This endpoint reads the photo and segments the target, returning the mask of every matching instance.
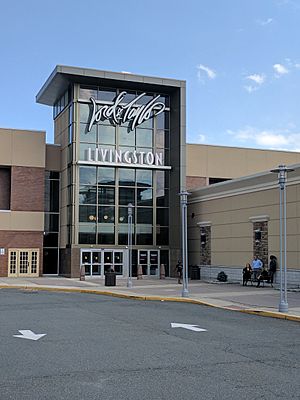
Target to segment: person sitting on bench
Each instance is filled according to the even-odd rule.
[[[260,282],[263,281],[269,281],[270,279],[269,275],[268,270],[264,267],[260,275],[258,276],[257,281],[258,281],[257,283],[257,287],[261,286],[260,285]]]
[[[245,267],[243,269],[243,286],[247,286],[248,281],[252,281],[251,280],[252,269],[251,266],[248,262]]]

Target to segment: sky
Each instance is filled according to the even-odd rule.
[[[35,96],[57,64],[115,71],[124,71],[138,74],[187,80],[187,142],[232,146],[300,151],[300,0],[153,0],[149,1],[143,0],[43,0],[0,0],[0,86],[1,90],[0,107],[0,127],[25,129],[46,130],[48,143],[53,143],[53,124],[51,107],[35,103]]]

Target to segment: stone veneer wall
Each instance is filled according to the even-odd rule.
[[[201,226],[200,229],[200,265],[211,265],[211,226]]]
[[[264,266],[268,267],[268,222],[266,221],[262,221],[258,222],[253,222],[253,256],[257,254],[258,258],[262,260],[264,264]],[[261,236],[261,240],[256,240],[256,231],[260,231]]]

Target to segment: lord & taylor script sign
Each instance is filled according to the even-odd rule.
[[[136,126],[141,124],[149,119],[162,113],[166,108],[163,102],[158,101],[160,94],[145,104],[137,104],[141,98],[145,96],[147,93],[142,93],[127,104],[122,101],[128,92],[124,91],[117,96],[112,105],[105,104],[100,106],[93,97],[90,98],[92,105],[92,113],[88,128],[89,133],[93,125],[101,120],[109,119],[114,125],[120,125],[129,122],[129,130],[134,130]]]

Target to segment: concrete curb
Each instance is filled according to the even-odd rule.
[[[178,302],[202,305],[206,306],[225,310],[238,312],[260,316],[288,320],[296,322],[300,322],[300,316],[270,311],[255,309],[237,309],[229,306],[225,306],[217,305],[201,300],[186,298],[168,297],[145,295],[140,295],[120,293],[104,290],[79,288],[51,287],[42,286],[38,287],[27,285],[0,285],[0,289],[14,289],[38,291],[60,292],[71,293],[83,293],[101,295],[135,300],[150,301],[157,301]]]

